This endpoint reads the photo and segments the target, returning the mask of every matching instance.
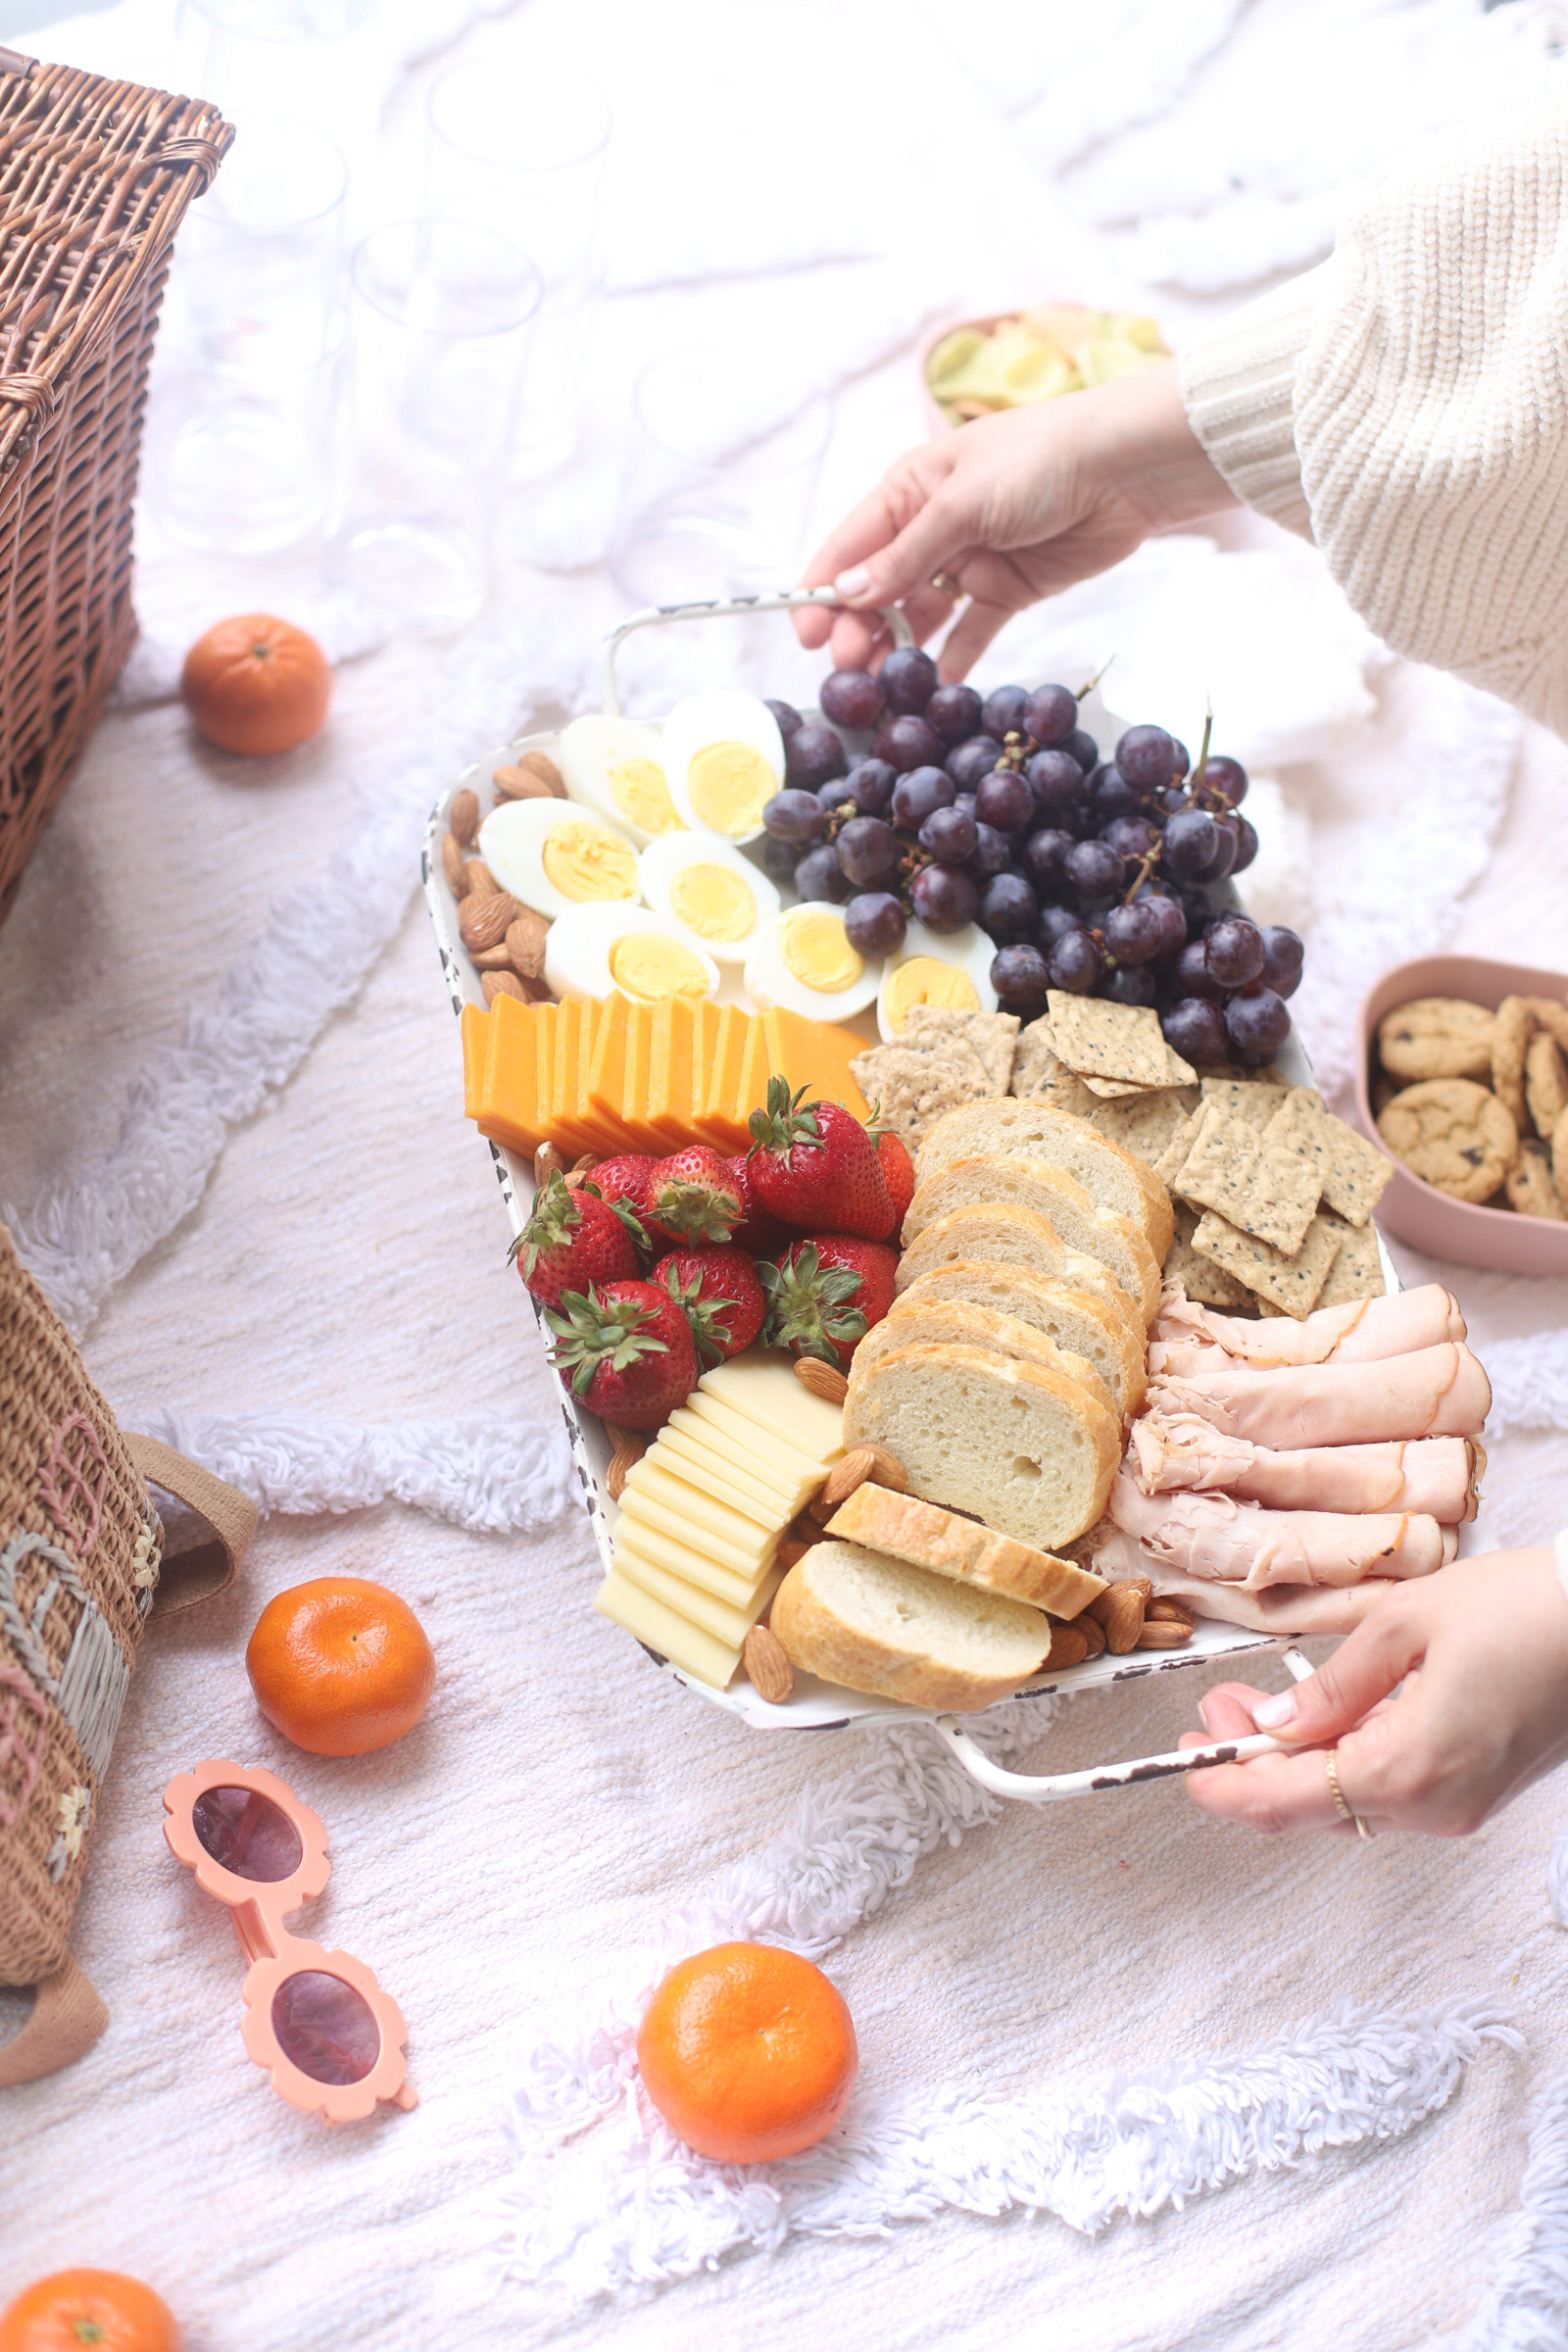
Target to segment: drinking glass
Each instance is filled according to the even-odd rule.
[[[832,400],[820,393],[759,395],[743,355],[732,344],[697,344],[665,356],[645,368],[635,390],[620,511],[612,557],[612,572],[622,593],[642,605],[758,592],[794,576],[806,555],[805,536],[833,418]]]
[[[422,219],[375,230],[357,247],[350,269],[352,334],[339,504],[329,558],[332,578],[396,624],[437,634],[460,628],[476,616],[489,589],[494,538],[541,283],[529,258],[497,231],[463,221]]]

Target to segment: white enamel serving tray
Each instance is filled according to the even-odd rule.
[[[996,1792],[1045,1802],[1264,1752],[1279,1744],[1265,1736],[1044,1778],[1010,1773],[992,1763],[968,1736],[968,1718],[896,1704],[799,1675],[790,1700],[770,1705],[742,1678],[722,1692],[690,1677],[651,1648],[652,1663],[703,1699],[763,1730],[829,1730],[868,1721],[932,1721],[972,1775]],[[555,754],[560,735],[545,730],[497,747],[453,779],[432,809],[422,849],[423,889],[454,1014],[467,1004],[484,1006],[479,975],[458,944],[457,905],[439,857],[452,798],[462,788],[475,788],[487,809],[491,770],[531,749]],[[1200,1620],[1186,1648],[1101,1658],[1040,1677],[1017,1693],[1025,1698],[1124,1684],[1246,1654],[1284,1650],[1290,1671],[1302,1675],[1311,1669],[1281,1638]],[[587,1514],[607,1572],[618,1507],[604,1490],[611,1448],[598,1418],[579,1414],[564,1389],[560,1400]],[[602,707],[608,713],[620,711],[613,658],[623,637],[642,626],[786,610],[809,601],[831,602],[831,591],[788,593],[646,610],[632,615],[605,640]],[[501,1146],[488,1144],[512,1231],[520,1234],[531,1211],[534,1190],[531,1166]],[[1294,1031],[1277,1063],[1293,1083],[1311,1083],[1310,1066]],[[1095,696],[1084,701],[1085,725],[1102,740],[1112,724]],[[875,1037],[874,1010],[844,1024]],[[1379,1237],[1386,1281],[1395,1289],[1399,1279]],[[727,972],[719,998],[744,1002]],[[900,643],[910,641],[901,615],[892,616]],[[840,728],[853,750],[866,740]]]

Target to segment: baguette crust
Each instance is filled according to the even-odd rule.
[[[967,1301],[1035,1325],[1063,1348],[1096,1362],[1122,1414],[1135,1413],[1143,1399],[1148,1378],[1148,1350],[1142,1327],[1118,1290],[1113,1303],[1106,1290],[1090,1291],[1070,1277],[1045,1276],[1023,1266],[978,1258],[954,1260],[916,1275],[894,1302],[897,1307],[918,1300]],[[1073,1339],[1056,1336],[1064,1329],[1075,1334]],[[1029,1212],[1009,1211],[1020,1218]]]
[[[935,1302],[907,1296],[894,1301],[887,1316],[858,1342],[853,1361],[862,1370],[898,1347],[926,1343],[966,1346],[1016,1360],[1054,1367],[1085,1390],[1104,1410],[1118,1416],[1121,1409],[1114,1395],[1092,1363],[1020,1319],[969,1302]]]
[[[894,1493],[867,1481],[854,1492],[827,1524],[826,1534],[961,1582],[1013,1598],[1066,1619],[1077,1616],[1104,1588],[1102,1580],[1065,1560],[909,1494]]]
[[[939,1656],[916,1625],[908,1637],[896,1642],[856,1621],[834,1590],[835,1573],[867,1557],[854,1547],[834,1542],[816,1544],[788,1572],[772,1603],[768,1624],[794,1666],[835,1685],[918,1707],[956,1712],[975,1711],[1009,1695],[1043,1666],[1049,1651],[1050,1624],[1044,1615],[999,1596],[986,1596],[999,1623],[1019,1622],[1010,1672],[984,1674],[956,1656]],[[907,1579],[911,1596],[918,1599],[921,1581],[940,1587],[944,1580],[922,1578],[922,1572],[877,1559],[875,1567]]]
[[[1141,1313],[1146,1327],[1157,1308],[1162,1283],[1160,1263],[1141,1230],[1127,1217],[1102,1209],[1076,1180],[1047,1161],[1019,1153],[993,1157],[978,1155],[953,1162],[917,1186],[903,1226],[904,1247],[917,1241],[930,1224],[961,1205],[1006,1202],[1027,1208],[1048,1219],[1064,1245],[1100,1258]]]
[[[1049,1280],[1065,1282],[1098,1298],[1113,1312],[1140,1352],[1146,1350],[1146,1324],[1132,1298],[1100,1260],[1068,1248],[1044,1214],[1007,1202],[966,1205],[951,1210],[927,1226],[916,1241],[905,1243],[895,1277],[895,1293],[900,1296],[927,1272],[962,1259],[1018,1265]]]
[[[1152,1168],[1081,1118],[1044,1101],[1008,1097],[960,1104],[938,1119],[925,1138],[915,1166],[919,1183],[955,1162],[969,1156],[1027,1155],[1054,1164],[1084,1187],[1102,1207],[1136,1221],[1157,1259],[1162,1263],[1173,1239],[1174,1223],[1169,1193]]]

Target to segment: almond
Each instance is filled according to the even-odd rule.
[[[547,755],[537,750],[521,754],[516,763],[500,766],[493,773],[493,782],[498,799],[511,800],[544,797],[566,798],[565,787],[560,768]]]
[[[1073,1666],[1083,1662],[1089,1653],[1088,1637],[1076,1625],[1056,1623],[1050,1626],[1050,1649],[1043,1664],[1053,1670]]]
[[[517,914],[506,932],[505,945],[514,970],[522,978],[537,979],[542,975],[549,927],[542,916],[531,909],[523,908]]]
[[[466,896],[471,886],[466,871],[461,846],[453,834],[449,832],[443,838],[441,848],[442,866],[447,880],[455,895],[460,901]]]
[[[1106,1646],[1106,1637],[1103,1629],[1097,1620],[1086,1612],[1070,1622],[1075,1630],[1084,1636],[1088,1645],[1087,1656],[1092,1660],[1104,1653]]]
[[[832,1404],[842,1405],[847,1393],[848,1382],[843,1372],[816,1357],[803,1356],[795,1358],[794,1368],[795,1376],[809,1393]]]
[[[466,846],[473,840],[479,824],[480,807],[476,793],[469,789],[465,788],[454,795],[449,809],[449,825],[458,842]]]
[[[540,1145],[534,1155],[533,1171],[536,1190],[543,1192],[552,1174],[564,1172],[564,1156],[555,1145],[549,1142]]]
[[[1147,1580],[1133,1579],[1111,1585],[1091,1606],[1105,1631],[1107,1650],[1113,1655],[1127,1655],[1137,1646],[1144,1628],[1147,1593],[1141,1589]]]
[[[500,891],[500,886],[483,860],[477,858],[471,858],[466,860],[466,869],[470,892],[476,895],[481,894],[493,895]]]
[[[470,960],[481,973],[507,972],[511,977],[517,977],[513,971],[510,956],[504,942],[494,947],[470,952]]]
[[[1138,1590],[1146,1604],[1153,1592],[1152,1579],[1141,1578],[1121,1579],[1107,1586],[1105,1590],[1088,1604],[1084,1613],[1094,1616],[1103,1626],[1107,1625],[1107,1613],[1111,1605],[1113,1594],[1118,1591]]]
[[[471,894],[461,903],[459,917],[459,934],[463,944],[470,953],[500,945],[517,910],[515,902],[508,893],[492,892],[483,894]]]
[[[808,1509],[803,1509],[790,1524],[785,1532],[786,1540],[793,1540],[808,1547],[822,1540],[820,1525],[811,1518]]]
[[[606,1422],[606,1434],[611,1439],[613,1449],[605,1477],[606,1491],[612,1499],[619,1500],[624,1491],[627,1473],[647,1452],[650,1440],[645,1433],[628,1430]]]
[[[830,1469],[816,1501],[824,1505],[827,1514],[874,1475],[875,1450],[869,1444],[853,1447]],[[813,1505],[813,1516],[818,1515]]]
[[[787,1536],[778,1543],[775,1554],[775,1563],[784,1568],[792,1568],[800,1559],[804,1558],[812,1546],[806,1541]]]
[[[1140,1649],[1152,1649],[1169,1648],[1183,1645],[1191,1640],[1193,1629],[1191,1622],[1179,1625],[1166,1621],[1158,1621],[1144,1624],[1133,1646]]]
[[[1164,1596],[1157,1596],[1150,1600],[1146,1608],[1146,1622],[1165,1622],[1183,1624],[1191,1631],[1195,1622],[1193,1612],[1175,1598]]]
[[[487,970],[482,973],[481,987],[486,1006],[493,1005],[497,998],[504,995],[525,1001],[523,984],[509,970]]]
[[[760,1697],[770,1704],[782,1704],[791,1696],[793,1690],[793,1668],[784,1647],[769,1628],[757,1624],[750,1629],[743,1642],[742,1659],[745,1670]]]

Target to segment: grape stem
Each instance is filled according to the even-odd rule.
[[[1113,652],[1084,686],[1076,692],[1075,699],[1080,705],[1096,688],[1113,663],[1116,657]]]

